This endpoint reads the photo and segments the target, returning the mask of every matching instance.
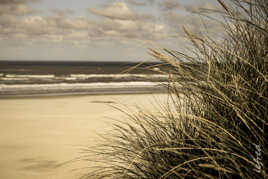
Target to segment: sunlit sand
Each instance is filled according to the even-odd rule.
[[[111,129],[110,122],[114,119],[122,119],[123,114],[111,106],[114,105],[124,107],[128,106],[129,110],[134,110],[137,105],[144,109],[153,110],[152,103],[156,104],[160,102],[165,103],[167,99],[167,95],[163,94],[145,95],[101,95],[95,96],[47,97],[24,98],[12,99],[0,99],[0,112],[1,116],[0,123],[0,129],[1,133],[0,138],[0,179],[16,179],[20,178],[35,179],[56,179],[60,178],[69,179],[77,178],[90,169],[84,169],[91,164],[76,160],[81,156],[81,149],[96,145],[99,140],[98,135],[103,133]]]

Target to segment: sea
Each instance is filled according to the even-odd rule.
[[[166,92],[164,85],[168,81],[168,76],[166,72],[169,68],[160,63],[154,62],[141,63],[143,62],[96,62],[74,61],[0,61],[0,98],[26,96],[49,96],[70,95],[95,94],[93,95],[114,94],[160,93]]]

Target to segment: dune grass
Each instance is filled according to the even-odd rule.
[[[138,114],[127,114],[129,120],[114,125],[114,132],[106,138],[105,142],[93,152],[99,157],[96,164],[96,170],[85,175],[84,178],[202,178],[267,178],[267,167],[268,147],[267,143],[268,99],[268,0],[232,0],[228,4],[218,0],[223,9],[222,14],[226,20],[224,26],[226,39],[220,43],[208,37],[199,37],[185,29],[185,33],[192,42],[195,54],[191,56],[176,51],[165,49],[161,51],[152,49],[150,53],[156,58],[162,61],[164,65],[170,65],[172,76],[169,82],[168,88],[173,100],[172,107],[164,106],[162,111],[158,113],[142,112]]]

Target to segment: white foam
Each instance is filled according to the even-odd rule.
[[[142,77],[140,78],[152,77],[159,78],[159,77],[163,78],[164,77],[168,77],[168,75],[163,75],[159,74],[161,75],[155,74],[72,74],[69,76],[76,78],[100,78],[107,77],[114,78],[131,77]]]
[[[29,79],[27,78],[23,78],[9,77],[10,78],[4,77],[0,77],[0,80],[7,81],[25,81]]]
[[[6,77],[9,78],[41,78],[39,79],[48,78],[53,78],[56,76],[52,75],[19,75],[7,74]]]
[[[134,81],[138,79],[140,80],[144,79],[157,80],[164,80],[168,78],[168,75],[156,74],[72,74],[64,76],[46,75],[22,75],[8,74],[5,76],[0,76],[0,81],[8,81],[12,82],[13,81],[15,85],[17,80],[18,81],[33,81],[38,82],[38,80],[42,81],[47,80],[53,81],[54,80],[65,80],[69,81],[82,80],[86,80],[91,81],[89,80],[94,79],[94,81],[98,81],[98,77],[101,81],[103,77],[104,78],[107,78],[112,81],[114,80],[118,80],[122,79],[123,80]]]
[[[4,85],[6,84],[0,85],[0,92],[8,91],[27,90],[46,90],[55,89],[53,90],[61,89],[65,90],[72,89],[86,89],[105,88],[128,88],[147,87],[155,87],[160,85],[164,83],[152,82],[118,82],[114,83],[91,83],[87,84],[83,83],[75,83],[71,84],[67,83],[53,84],[35,84],[15,85]]]

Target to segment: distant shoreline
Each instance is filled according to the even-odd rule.
[[[13,99],[23,99],[42,98],[53,98],[70,97],[89,96],[98,96],[115,95],[119,95],[117,96],[126,95],[132,95],[151,94],[165,94],[166,92],[166,90],[158,91],[148,91],[143,90],[145,91],[133,91],[129,92],[125,91],[123,92],[121,91],[101,93],[97,93],[92,92],[92,93],[87,92],[73,93],[59,93],[41,94],[32,94],[14,95],[0,95],[0,100]]]
[[[23,64],[27,65],[34,64],[34,65],[39,64],[49,64],[53,65],[58,64],[79,64],[77,65],[84,64],[108,64],[106,65],[115,64],[134,64],[132,65],[142,64],[149,65],[162,64],[162,62],[156,61],[145,62],[143,61],[64,61],[56,60],[58,61],[47,60],[49,61],[41,60],[42,61],[36,60],[0,60],[0,64],[14,64],[18,65]]]
[[[121,83],[123,84],[114,83],[97,85],[81,84],[60,84],[63,86],[53,85],[43,85],[39,86],[33,85],[7,85],[4,88],[2,84],[2,89],[0,89],[0,99],[14,98],[29,97],[41,97],[60,96],[64,96],[95,95],[112,95],[135,94],[145,94],[166,93],[167,89],[162,85],[158,83],[143,83],[136,82],[132,83]]]

